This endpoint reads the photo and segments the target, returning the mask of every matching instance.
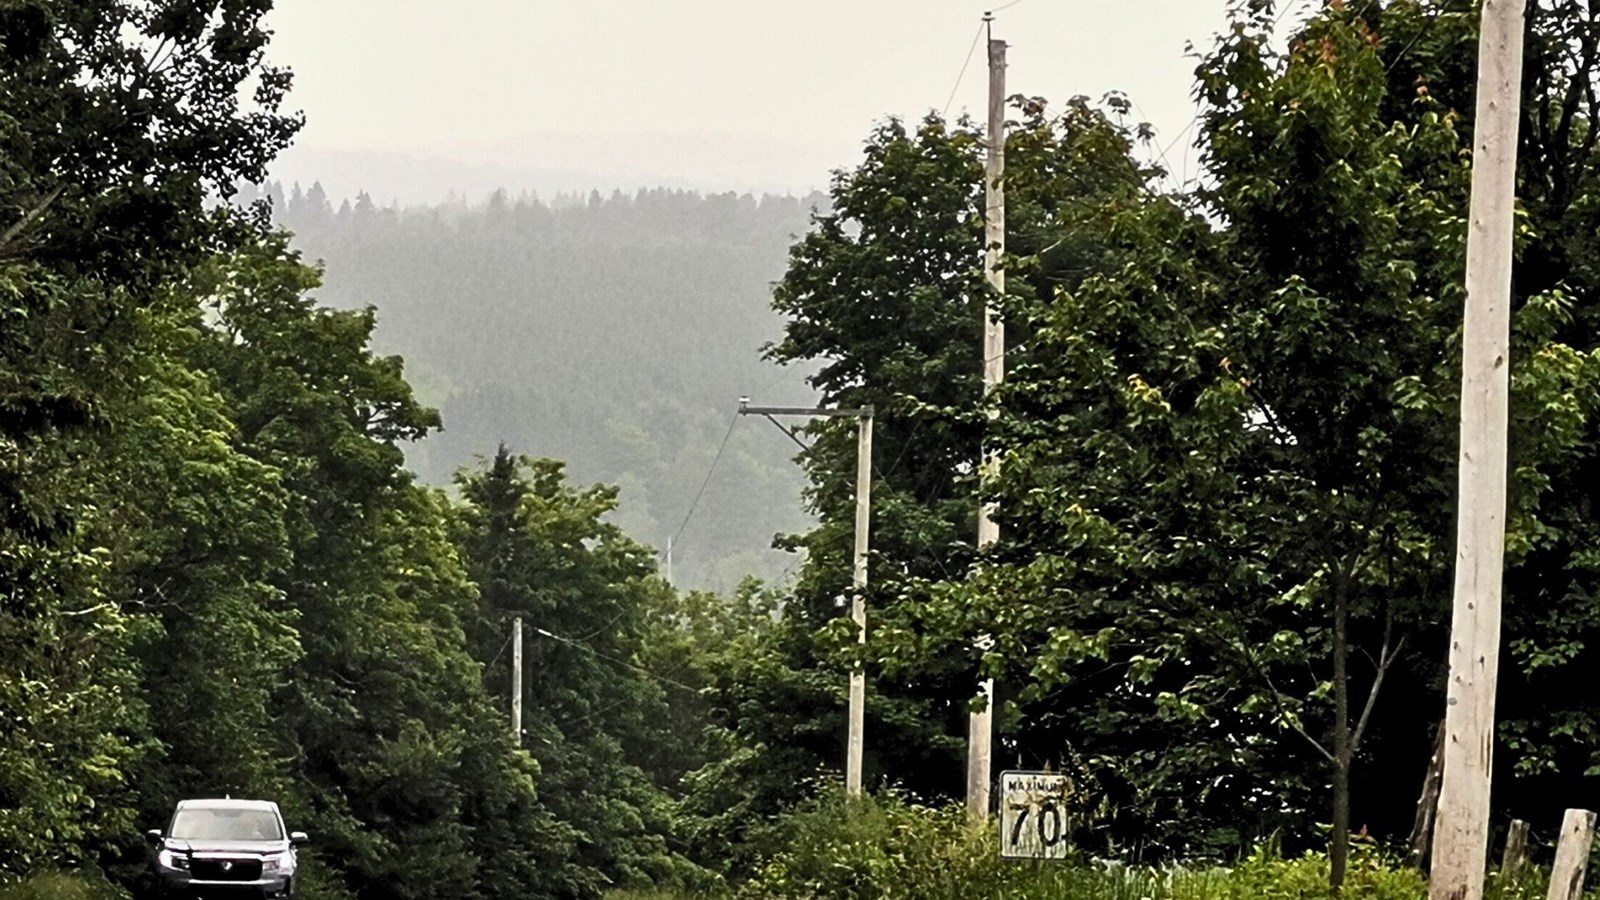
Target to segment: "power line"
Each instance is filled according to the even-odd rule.
[[[1277,28],[1297,5],[1296,0],[1286,0],[1282,9],[1273,22],[1273,29],[1275,32]],[[1367,6],[1370,8],[1371,2],[1376,2],[1376,0],[1371,0]]]
[[[1160,157],[1165,161],[1169,152],[1203,119],[1205,114],[1201,112],[1196,114],[1184,128],[1163,147],[1157,146]],[[1272,32],[1276,31],[1290,13],[1302,5],[1296,0],[1287,0],[1272,24]],[[1359,16],[1364,16],[1379,0],[1369,0]],[[1184,177],[1187,182],[1187,163],[1186,161]]]
[[[1168,148],[1163,148],[1152,139],[1149,143],[1151,147],[1156,148],[1164,168],[1165,179],[1172,181],[1175,187],[1181,190],[1183,185],[1178,182],[1174,175],[1172,166],[1167,155]],[[1132,100],[1134,108],[1142,119],[1147,122],[1151,120],[1137,100]]]
[[[1201,113],[1192,118],[1190,122],[1163,148],[1159,150],[1161,157],[1165,159],[1167,153],[1177,145],[1202,119],[1204,114]]]
[[[484,668],[486,677],[488,671],[498,660],[512,640],[512,636],[508,634],[495,655]]]
[[[699,694],[699,689],[651,671],[634,663],[604,654],[588,645],[553,633],[535,625],[530,627],[531,631],[542,636],[583,650],[598,658],[632,669],[646,676],[694,694]]]
[[[975,34],[966,57],[948,99],[941,113],[941,119],[947,115],[969,67],[977,46],[984,33],[988,23],[986,18],[979,26]]]
[[[775,367],[777,370],[768,381],[757,390],[752,396],[765,394],[781,381],[790,376],[791,372],[785,363],[776,363]]]
[[[691,519],[711,480],[722,457],[738,419],[739,415],[735,414],[730,421],[729,425],[710,467],[683,520],[669,542],[669,546],[677,543]],[[664,560],[666,551],[662,550],[657,560]]]
[[[1452,2],[1428,19],[1408,43],[1404,46],[1396,57],[1385,70],[1385,76],[1391,74],[1394,70],[1416,44],[1429,34],[1440,19],[1455,12],[1456,3]]]
[[[1201,112],[1196,114],[1182,130],[1163,147],[1158,147],[1158,152],[1161,159],[1165,161],[1169,152],[1203,119],[1205,114]],[[1273,22],[1272,29],[1274,33],[1292,11],[1303,6],[1296,0],[1287,0]],[[1356,14],[1356,18],[1364,18],[1376,5],[1379,0],[1367,0],[1361,11]],[[1183,177],[1187,180],[1187,160]],[[1401,56],[1410,48],[1410,44],[1402,51]],[[1437,20],[1437,16],[1430,23]],[[1412,43],[1417,42],[1415,37]]]

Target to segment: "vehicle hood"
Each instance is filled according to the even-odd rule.
[[[287,840],[258,841],[166,838],[164,843],[167,849],[178,852],[199,853],[238,853],[263,855],[284,852],[291,847]]]

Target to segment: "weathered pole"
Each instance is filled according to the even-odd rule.
[[[870,516],[873,416],[869,411],[858,418],[858,448],[853,573],[852,617],[857,627],[859,644],[865,645],[867,640],[866,601]],[[846,784],[848,797],[859,799],[862,795],[864,735],[865,679],[863,667],[858,663],[852,670],[850,678],[849,735]]]
[[[1005,199],[1003,179],[1005,162],[1005,94],[1006,42],[990,38],[988,42],[989,72],[985,228],[986,272],[990,293],[985,306],[983,352],[983,383],[986,398],[1004,378],[1005,328],[998,303],[1005,290],[1003,259],[1005,248]],[[994,686],[992,677],[981,682],[982,710],[969,713],[969,744],[967,801],[969,817],[980,822],[990,814]],[[978,526],[978,546],[980,551],[998,541],[999,527],[994,518],[994,504],[980,503]],[[996,473],[998,458],[986,450],[981,468],[981,483],[988,484]]]
[[[1430,900],[1481,900],[1485,875],[1499,649],[1506,503],[1510,294],[1513,256],[1513,219],[1525,0],[1484,0],[1482,16],[1467,252],[1461,405],[1457,555],[1447,692],[1444,768],[1431,867]]]
[[[523,677],[523,622],[521,616],[514,618],[513,631],[511,722],[514,742],[517,747],[521,747],[522,743]]]
[[[867,639],[866,612],[867,566],[870,542],[869,537],[871,502],[872,444],[874,408],[870,406],[855,409],[774,407],[751,407],[748,398],[740,398],[739,415],[761,415],[778,424],[776,416],[855,418],[858,424],[858,448],[851,614],[857,627],[859,644],[865,645]],[[852,798],[862,797],[864,742],[865,676],[860,664],[852,668],[849,683],[849,697],[846,778],[847,793]],[[793,434],[783,429],[793,439]]]
[[[1584,894],[1584,883],[1588,860],[1595,835],[1596,812],[1576,809],[1568,809],[1565,814],[1547,893],[1547,900],[1581,900]]]

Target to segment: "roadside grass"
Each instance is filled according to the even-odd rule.
[[[745,900],[1141,900],[1319,900],[1330,897],[1327,859],[1317,854],[1286,860],[1267,847],[1229,865],[1129,867],[1081,858],[1055,862],[1002,860],[994,828],[970,828],[959,805],[935,809],[888,794],[853,803],[826,793],[783,818],[780,845],[765,849],[766,862],[749,878],[718,893],[625,892],[613,894],[609,900],[682,900],[690,896]],[[1426,877],[1399,864],[1372,844],[1360,844],[1353,856],[1340,900],[1426,900]],[[1505,887],[1491,876],[1484,900],[1544,900],[1546,888],[1543,876],[1533,871],[1518,886]]]

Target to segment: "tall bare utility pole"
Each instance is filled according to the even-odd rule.
[[[985,397],[1003,380],[1005,343],[1003,319],[997,304],[1006,287],[1002,262],[1005,246],[1005,200],[1003,180],[1005,160],[1005,94],[1006,42],[990,38],[988,42],[989,75],[985,221],[986,269],[990,292],[985,312],[983,374]],[[994,686],[992,678],[982,681],[983,711],[969,713],[969,745],[967,803],[969,817],[980,820],[987,817],[990,807]],[[981,504],[977,530],[980,551],[998,540],[999,532],[992,504]],[[981,467],[981,482],[986,483],[995,476],[998,459],[987,451]],[[992,21],[992,14],[986,14],[985,21]]]
[[[513,632],[512,677],[512,709],[511,716],[514,742],[518,748],[522,745],[523,670],[523,624],[521,616],[514,618]]]
[[[1485,874],[1500,630],[1507,471],[1509,328],[1515,175],[1519,118],[1525,0],[1485,0],[1482,16],[1467,254],[1460,434],[1458,535],[1444,752],[1444,772],[1436,824],[1430,892],[1430,900],[1481,900]]]
[[[869,542],[873,417],[870,408],[858,417],[858,453],[854,532],[852,617],[857,626],[859,643],[865,645],[867,638],[865,595],[867,584],[867,562]],[[858,663],[851,671],[849,706],[849,740],[847,756],[847,794],[854,799],[862,796],[862,778],[864,743],[865,678],[862,666]]]
[[[746,397],[740,399],[739,415],[762,415],[777,424],[775,416],[854,418],[858,421],[858,447],[853,568],[853,593],[851,611],[858,630],[858,642],[864,645],[867,637],[865,600],[869,546],[872,456],[873,408],[844,409],[771,407],[751,407]],[[861,798],[864,742],[865,677],[861,665],[852,668],[849,685],[848,735],[846,777],[847,794],[852,798]]]

